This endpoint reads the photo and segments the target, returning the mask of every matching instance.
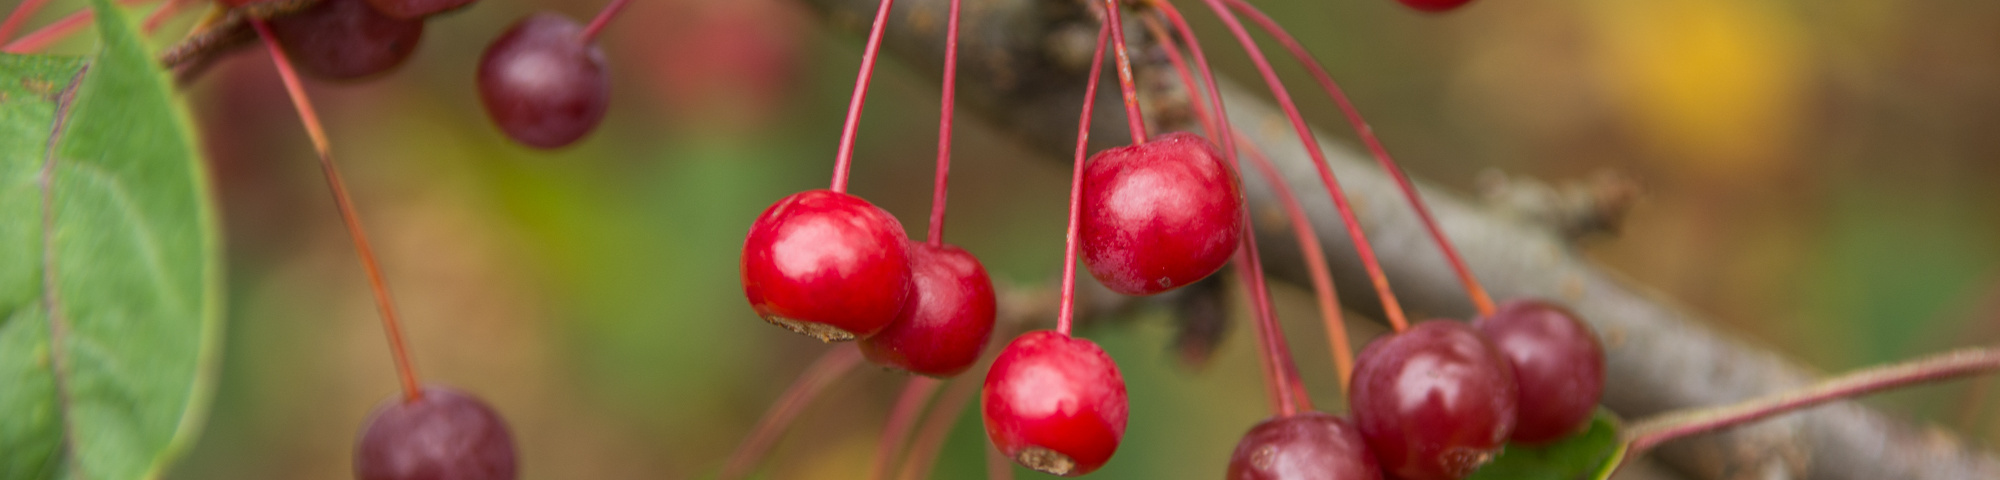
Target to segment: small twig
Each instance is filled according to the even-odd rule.
[[[1664,413],[1632,424],[1623,434],[1632,452],[1643,452],[1664,442],[1687,436],[1731,427],[1825,403],[1909,385],[2000,371],[2000,348],[1970,348],[1900,363],[1861,370],[1827,380],[1805,388],[1763,396],[1732,405]]]

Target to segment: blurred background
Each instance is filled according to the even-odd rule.
[[[1424,179],[1472,192],[1482,172],[1494,170],[1561,183],[1608,170],[1634,177],[1646,192],[1618,237],[1590,246],[1597,259],[1726,323],[1720,326],[1829,372],[2000,339],[2000,96],[2000,3],[1957,0],[1480,0],[1452,15],[1420,15],[1389,0],[1258,0],[1323,58],[1407,167]],[[588,20],[601,2],[485,0],[433,21],[408,65],[360,84],[308,81],[405,315],[421,376],[480,394],[514,427],[526,479],[710,477],[763,411],[825,346],[761,323],[742,300],[735,261],[750,221],[783,194],[824,186],[861,48],[858,35],[830,31],[795,0],[652,0],[636,2],[601,37],[615,77],[611,115],[590,138],[564,151],[532,151],[505,140],[477,104],[472,71],[484,46],[519,17],[545,9]],[[365,282],[286,95],[261,49],[243,49],[185,88],[211,157],[227,230],[230,308],[219,384],[205,435],[168,479],[349,479],[350,446],[366,414],[398,388]],[[1094,479],[1214,478],[1242,431],[1266,415],[1251,339],[1241,321],[1208,365],[1184,366],[1166,347],[1174,329],[1162,311],[1082,331],[1117,357],[1132,389],[1132,427],[1118,455]],[[960,115],[947,239],[977,254],[1000,284],[1039,284],[1058,273],[1068,168],[1013,143],[975,116]],[[934,157],[938,90],[932,75],[889,60],[881,65],[861,128],[852,190],[897,214],[912,233],[922,232]],[[783,479],[862,478],[901,377],[866,366],[827,391],[772,453],[762,474]],[[1909,389],[1867,400],[1900,415],[1953,429],[1986,445],[2000,439],[2000,413],[1972,382]],[[1306,293],[1292,285],[1277,292],[1301,364],[1323,409],[1340,409],[1332,368]],[[969,409],[951,433],[934,478],[980,478],[984,470],[979,419]],[[1251,80],[1248,63],[1206,13],[1192,13],[1226,76]],[[1309,90],[1296,90],[1309,116],[1329,133],[1347,135],[1335,110]],[[36,24],[72,10],[81,2],[60,0]],[[1294,86],[1309,86],[1299,70],[1281,64]]]

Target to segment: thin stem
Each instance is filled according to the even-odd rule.
[[[629,4],[631,0],[612,0],[612,2],[599,12],[580,34],[580,43],[587,44],[592,42],[606,25]]]
[[[1208,93],[1216,127],[1211,134],[1220,145],[1226,157],[1234,164],[1236,160],[1235,141],[1228,115],[1220,95],[1217,82],[1195,33],[1179,10],[1167,0],[1156,0],[1150,5],[1165,16],[1183,39],[1193,57],[1196,68],[1200,71]]]
[[[1089,135],[1090,123],[1096,92],[1096,86],[1101,76],[1107,36],[1113,22],[1106,22],[1099,32],[1080,115],[1071,186],[1061,290],[1058,311],[1057,332],[1067,336],[1071,331],[1074,309],[1076,261],[1079,238],[1083,175]]]
[[[719,476],[723,480],[731,480],[744,477],[759,463],[776,441],[802,411],[808,405],[837,380],[858,366],[862,357],[858,349],[841,344],[826,351],[799,375],[781,396],[765,413],[752,430],[751,435],[745,438],[732,453]]]
[[[959,22],[960,18],[960,0],[951,0],[947,26],[942,93],[937,166],[935,174],[933,201],[927,240],[932,246],[941,246],[944,229],[944,220],[946,209],[954,111]]]
[[[1148,137],[1144,121],[1144,117],[1138,103],[1137,92],[1121,19],[1121,8],[1116,0],[1104,0],[1105,22],[1110,29],[1123,102],[1132,139],[1134,145],[1144,143]]]
[[[1,47],[0,52],[11,54],[22,54],[36,52],[80,30],[91,23],[94,18],[94,10],[85,9],[62,18],[42,28],[29,33]]]
[[[890,468],[895,459],[896,453],[903,449],[903,441],[911,432],[918,416],[942,382],[934,378],[912,374],[891,410],[885,425],[883,435],[879,440],[877,454],[869,478],[879,480],[889,480],[894,473]]]
[[[1269,298],[1268,291],[1254,237],[1254,227],[1250,225],[1247,212],[1242,242],[1236,255],[1235,266],[1247,290],[1246,294],[1253,303],[1260,350],[1264,353],[1262,361],[1275,411],[1279,416],[1288,417],[1294,415],[1302,408],[1311,410],[1312,406],[1304,391],[1280,326],[1277,322]]]
[[[1141,15],[1142,23],[1152,36],[1156,37],[1174,70],[1179,77],[1188,97],[1189,105],[1207,135],[1214,136],[1219,134],[1213,118],[1203,104],[1201,91],[1184,56],[1180,53],[1178,44],[1156,16]]]
[[[912,448],[900,469],[899,479],[910,480],[928,478],[952,426],[980,389],[982,383],[976,378],[962,376],[951,384],[932,406],[921,421],[916,434],[911,441]],[[989,362],[983,362],[974,371],[984,371]]]
[[[0,21],[0,40],[11,38],[15,31],[30,18],[43,6],[47,4],[50,0],[25,0],[15,8],[4,21]]]
[[[93,9],[82,9],[0,47],[0,53],[21,54],[37,52],[77,32],[94,21],[95,13]],[[176,8],[175,3],[183,0],[172,0],[155,11],[146,21],[142,31],[149,34],[153,31],[165,13]],[[0,33],[0,39],[8,38],[11,28],[19,26],[11,15],[6,26],[0,26],[0,30],[10,30],[5,33]],[[128,6],[140,4],[148,0],[120,0],[118,4]],[[31,7],[24,3],[21,8],[38,8],[39,4]],[[16,9],[15,14],[20,15],[22,10]]]
[[[249,21],[266,46],[316,151],[323,172],[338,211],[351,238],[370,283],[402,385],[406,402],[418,401],[422,395],[417,376],[401,329],[397,311],[393,303],[377,258],[365,233],[350,195],[334,162],[324,130],[298,76],[263,19],[250,18]]]
[[[1325,326],[1343,390],[1350,379],[1353,359],[1329,269],[1325,262],[1321,246],[1299,200],[1260,149],[1246,139],[1239,138],[1245,152],[1249,154],[1255,165],[1273,187],[1285,210],[1303,257],[1306,261],[1322,320]],[[1186,89],[1190,106],[1206,131],[1217,132],[1215,120],[1203,106],[1188,64],[1178,50],[1178,45],[1157,18],[1143,15],[1142,21],[1152,35],[1158,38],[1170,62]]]
[[[1908,385],[2000,371],[2000,348],[1985,347],[1963,349],[1914,360],[1860,370],[1826,380],[1805,388],[1763,396],[1727,406],[1664,413],[1632,424],[1626,431],[1625,438],[1634,452],[1644,451],[1669,440],[1735,426],[1825,403]]]
[[[1306,67],[1329,97],[1333,99],[1380,166],[1396,180],[1399,188],[1420,218],[1428,232],[1454,269],[1467,291],[1468,296],[1483,317],[1492,315],[1495,307],[1491,297],[1478,281],[1460,255],[1443,233],[1411,181],[1390,155],[1386,148],[1349,98],[1317,60],[1292,36],[1278,23],[1244,0],[1225,0],[1236,10],[1247,16],[1286,48],[1297,61]]]
[[[1272,187],[1290,222],[1302,255],[1307,265],[1316,300],[1343,390],[1348,386],[1352,374],[1353,355],[1335,292],[1332,278],[1324,257],[1322,247],[1300,202],[1267,156],[1253,143],[1244,138],[1240,143],[1251,162]]]
[[[830,190],[845,193],[848,180],[854,143],[862,110],[890,12],[893,4],[893,0],[881,0],[866,45],[853,93],[844,123],[836,158],[836,164],[831,183]]]
[[[1277,104],[1282,108],[1311,158],[1349,233],[1354,241],[1357,252],[1380,298],[1385,314],[1393,328],[1399,332],[1407,328],[1408,323],[1401,308],[1348,200],[1326,160],[1323,152],[1279,78],[1240,22],[1220,0],[1204,0],[1230,30],[1252,60],[1274,96]]]
[[[1012,480],[1013,476],[1015,463],[989,442],[981,442],[986,446],[984,447],[987,469],[987,480]]]

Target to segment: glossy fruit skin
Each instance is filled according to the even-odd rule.
[[[1358,431],[1348,420],[1325,413],[1315,411],[1268,419],[1253,427],[1238,444],[1230,460],[1226,478],[1230,480],[1382,480],[1381,470]]]
[[[955,246],[910,242],[907,247],[911,271],[912,290],[899,318],[881,331],[860,341],[857,346],[867,359],[876,363],[923,375],[944,378],[962,373],[978,360],[992,333],[996,314],[996,300],[993,285],[984,268],[972,254]]]
[[[1097,470],[1112,457],[1126,429],[1128,413],[1127,393],[1122,377],[1110,356],[1094,343],[1047,329],[1024,334],[1011,341],[995,360],[986,377],[982,393],[982,412],[989,439],[1000,452],[1029,468],[1055,475],[1078,476]]]
[[[393,18],[414,20],[464,7],[476,0],[367,0],[370,5],[380,12]]]
[[[429,385],[422,388],[422,395],[416,402],[406,402],[401,394],[382,402],[370,416],[355,446],[354,469],[357,480],[509,480],[517,478],[516,455],[512,439],[503,419],[490,407],[468,394],[448,387]]]
[[[1408,7],[1416,10],[1428,12],[1442,12],[1452,10],[1460,7],[1470,2],[1472,0],[1398,0]]]
[[[481,102],[491,119],[510,137],[525,145],[546,149],[568,146],[592,131],[602,120],[608,108],[609,80],[604,53],[594,43],[586,44],[581,39],[582,26],[562,15],[543,12],[525,17],[507,30],[485,50],[476,73]]]
[[[778,201],[755,220],[746,239],[740,266],[745,295],[758,314],[768,322],[827,342],[851,340],[875,334],[897,319],[911,291],[911,268],[906,248],[908,241],[902,225],[889,213],[860,198],[827,190],[813,190],[794,194]]]
[[[1524,299],[1504,303],[1493,315],[1475,320],[1474,325],[1512,365],[1520,395],[1517,423],[1511,440],[1523,443],[1540,443],[1560,439],[1585,428],[1601,396],[1604,383],[1604,351],[1596,335],[1572,313],[1557,305],[1536,299]]]
[[[1184,286],[1220,270],[1237,248],[1245,210],[1239,181],[1215,145],[1194,134],[1178,132],[1157,137],[1143,144],[1104,150],[1091,157],[1085,168],[1080,232],[1082,260],[1093,276],[1110,289],[1129,295],[1151,295]]]
[[[270,28],[289,57],[300,70],[319,78],[334,80],[353,80],[383,73],[403,63],[414,51],[422,35],[424,22],[420,20],[399,20],[376,11],[363,0],[326,0],[303,11],[269,19]]]
[[[1376,338],[1358,355],[1352,380],[1350,403],[1363,436],[1387,475],[1404,480],[1444,480],[1464,478],[1497,454],[1514,429],[1519,395],[1511,367],[1492,345],[1466,323],[1434,319],[1414,325],[1402,332]]]

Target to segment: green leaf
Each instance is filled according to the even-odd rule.
[[[1620,461],[1620,442],[1617,419],[1607,412],[1599,411],[1586,431],[1547,445],[1532,446],[1509,445],[1499,457],[1470,476],[1467,480],[1579,480],[1595,478],[1608,467],[1608,463]]]
[[[93,0],[100,39],[98,50],[90,58],[0,55],[0,480],[157,478],[190,442],[202,421],[212,384],[221,309],[221,272],[216,221],[205,174],[185,113],[127,17],[104,0]]]

